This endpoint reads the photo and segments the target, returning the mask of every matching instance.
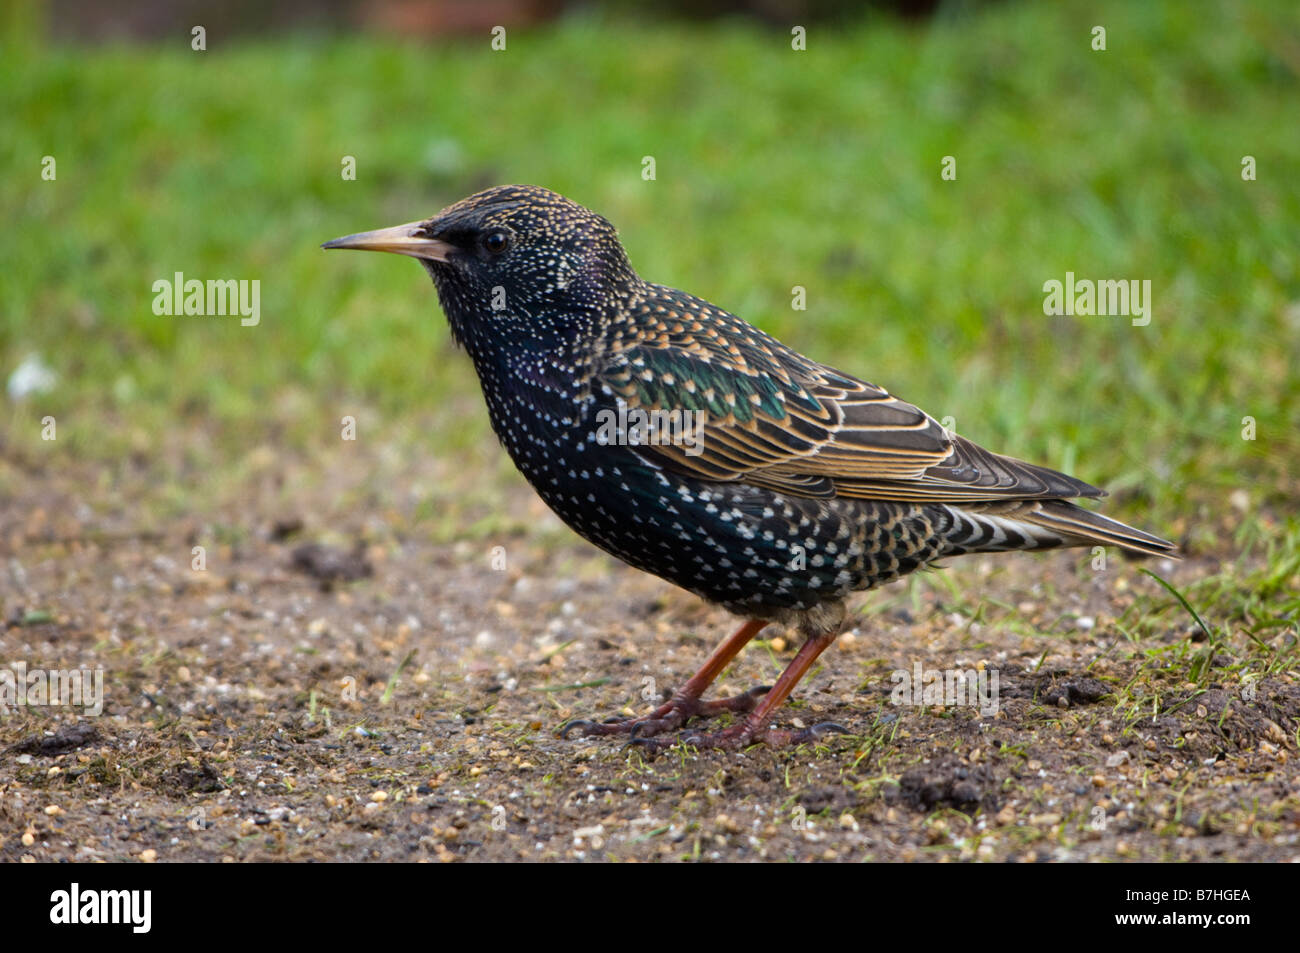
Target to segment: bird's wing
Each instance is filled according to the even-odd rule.
[[[621,343],[597,377],[610,394],[631,408],[649,412],[693,411],[699,431],[689,429],[692,418],[678,418],[676,426],[685,427],[636,450],[652,464],[715,482],[741,481],[798,496],[821,497],[839,496],[924,502],[961,502],[1101,496],[1103,491],[1061,473],[992,453],[944,428],[930,416],[879,387],[810,360],[731,315],[676,292],[670,301],[647,305],[664,309],[638,320],[637,344]],[[671,428],[672,417],[659,418]]]

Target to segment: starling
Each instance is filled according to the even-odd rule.
[[[847,598],[957,554],[1108,544],[1136,554],[1173,554],[1173,544],[1069,502],[1106,494],[1074,477],[987,451],[880,387],[804,356],[732,314],[700,298],[640,278],[607,219],[547,189],[505,185],[476,193],[426,220],[336,239],[322,247],[387,251],[416,257],[431,276],[455,340],[466,350],[477,372],[494,431],[522,474],[559,517],[585,539],[634,567],[652,573],[740,616],[744,623],[665,704],[641,719],[570,722],[563,733],[622,734],[653,749],[692,718],[735,712],[737,720],[723,731],[681,736],[695,746],[736,748],[759,742],[777,746],[812,741],[842,727],[825,723],[796,731],[771,727],[772,717],[811,665],[845,627]],[[776,682],[728,699],[705,701],[702,694],[747,642],[773,621],[799,630],[804,643]]]

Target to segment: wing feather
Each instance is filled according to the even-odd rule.
[[[712,481],[750,483],[793,495],[820,498],[836,496],[918,502],[982,502],[1104,496],[1104,491],[1064,474],[994,453],[950,432],[926,413],[880,387],[806,358],[737,318],[683,293],[661,288],[655,297],[642,303],[636,342],[619,341],[599,378],[607,393],[634,409],[702,411],[703,427],[690,447],[669,443],[639,447],[637,452],[653,464]]]

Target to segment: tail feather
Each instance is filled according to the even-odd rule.
[[[1174,543],[1069,502],[1056,500],[1044,502],[1038,505],[1035,512],[1025,515],[1027,519],[1035,524],[1061,533],[1067,545],[1084,545],[1094,542],[1117,546],[1127,551],[1140,554],[1178,558],[1177,548]]]
[[[950,554],[1048,548],[1060,546],[1113,545],[1131,553],[1178,558],[1175,544],[1064,500],[1046,500],[970,506],[945,506],[952,521],[945,531]]]

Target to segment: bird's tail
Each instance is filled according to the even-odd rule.
[[[1113,545],[1133,554],[1178,557],[1173,543],[1064,500],[1045,500],[944,507],[952,522],[943,532],[949,544],[948,554],[1050,548],[1062,546]]]

